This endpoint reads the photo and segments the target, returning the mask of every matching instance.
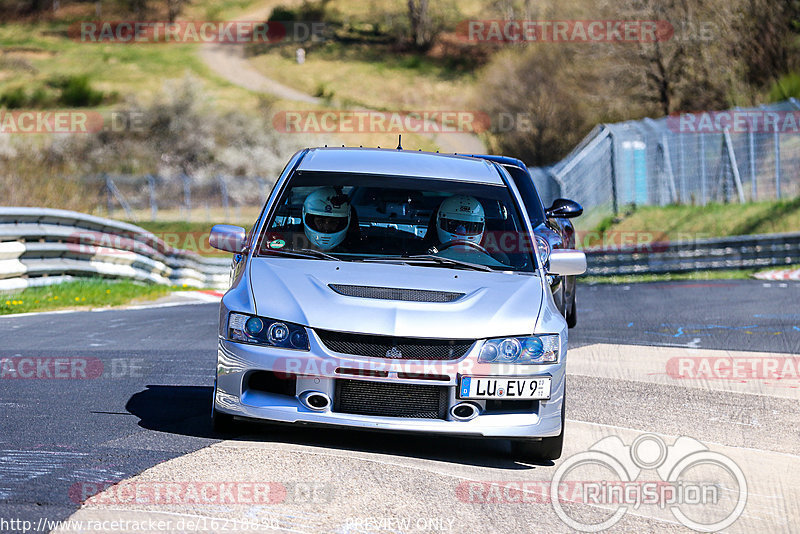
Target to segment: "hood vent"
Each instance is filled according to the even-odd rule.
[[[337,293],[347,296],[363,298],[415,302],[443,303],[452,302],[464,296],[464,293],[429,290],[410,289],[336,284],[329,284],[330,288]]]

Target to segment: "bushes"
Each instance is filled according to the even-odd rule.
[[[587,132],[589,125],[584,102],[574,88],[576,81],[562,67],[568,58],[561,48],[549,47],[536,48],[530,47],[522,55],[512,52],[499,54],[487,68],[478,83],[481,88],[478,106],[489,114],[494,129],[489,140],[494,151],[518,157],[530,165],[547,165],[557,162],[573,148]]]
[[[318,0],[314,1],[304,0],[302,4],[294,8],[283,6],[278,6],[273,9],[267,21],[292,22],[330,22],[329,19],[330,14],[327,6],[330,0]]]
[[[18,88],[11,89],[2,95],[0,95],[0,107],[4,107],[10,109],[16,109],[26,107],[28,100],[28,96],[23,87],[16,87]]]
[[[169,83],[150,103],[131,101],[116,110],[116,115],[128,117],[128,124],[135,122],[135,127],[113,128],[93,134],[74,134],[51,138],[20,136],[7,141],[0,135],[0,191],[4,192],[3,205],[36,205],[89,211],[105,201],[101,184],[88,180],[104,173],[137,175],[156,174],[169,181],[180,183],[180,175],[186,173],[199,185],[215,182],[217,175],[276,177],[288,157],[305,140],[280,138],[275,134],[267,117],[268,105],[263,103],[264,115],[251,112],[220,112],[211,106],[197,79],[187,77],[182,81]],[[263,190],[250,188],[232,188],[230,193],[234,202],[261,202]]]
[[[45,87],[38,87],[30,92],[24,87],[11,88],[0,95],[0,108],[14,109],[31,108],[44,108],[56,106],[75,107],[95,107],[101,104],[111,102],[116,99],[116,94],[108,94],[92,88],[88,76],[53,77],[45,82]]]
[[[103,102],[105,98],[105,94],[101,91],[96,90],[91,87],[88,76],[70,76],[63,80],[59,99],[59,103],[71,107],[94,107]]]

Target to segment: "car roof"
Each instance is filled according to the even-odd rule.
[[[464,156],[417,151],[352,147],[332,148],[310,148],[296,169],[302,171],[339,172],[441,179],[498,185],[504,185],[501,175],[493,165],[485,160]]]

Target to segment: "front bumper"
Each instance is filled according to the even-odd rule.
[[[326,424],[376,430],[439,433],[503,438],[544,437],[558,436],[562,429],[561,412],[564,388],[564,346],[558,365],[514,365],[476,364],[481,342],[476,343],[462,359],[457,361],[416,361],[379,359],[333,353],[323,346],[313,332],[309,337],[311,348],[309,352],[244,344],[219,339],[214,409],[235,416],[288,423]],[[447,418],[437,419],[365,415],[334,411],[336,389],[336,380],[355,380],[446,387]],[[450,407],[461,401],[457,397],[458,379],[461,374],[508,376],[536,376],[547,375],[552,377],[550,399],[533,402],[533,408],[514,408],[516,401],[507,401],[504,408],[491,407],[470,421],[457,421],[450,414]],[[297,376],[294,394],[268,392],[248,387],[247,376],[256,371],[269,371]],[[325,411],[314,411],[303,405],[297,397],[308,390],[326,393],[334,402]],[[385,369],[387,376],[378,377],[342,375],[342,369]],[[400,378],[403,372],[440,376],[436,381],[414,378]],[[487,407],[486,401],[473,401],[483,409]]]

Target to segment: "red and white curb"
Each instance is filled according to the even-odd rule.
[[[753,276],[758,279],[767,280],[789,280],[800,281],[800,269],[786,270],[788,269],[775,269],[754,274]]]

